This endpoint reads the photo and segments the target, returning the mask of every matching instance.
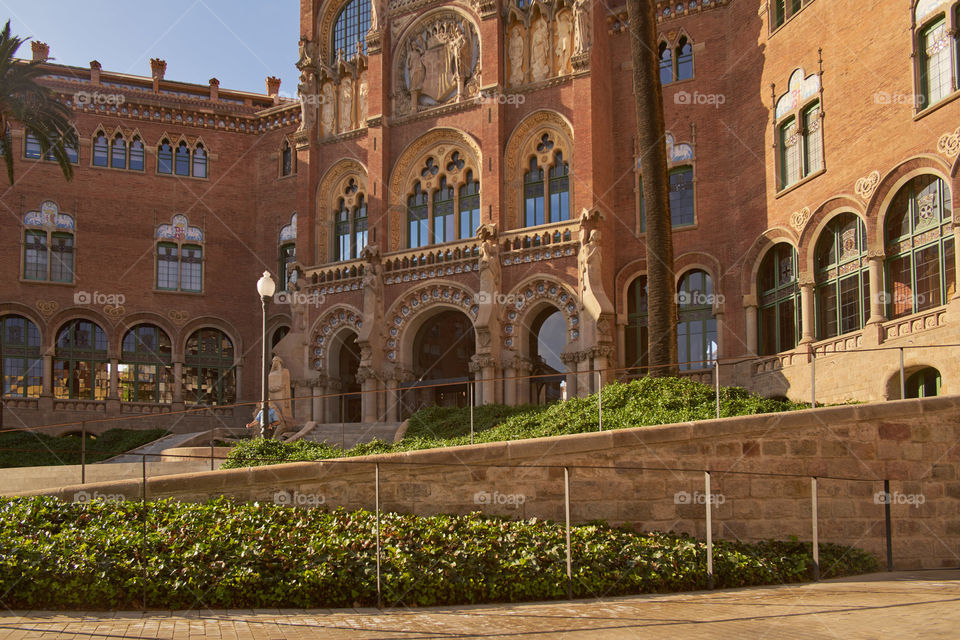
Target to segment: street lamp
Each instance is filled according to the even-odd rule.
[[[275,292],[276,286],[268,271],[264,271],[263,276],[257,281],[257,290],[261,298],[262,306],[262,383],[260,429],[259,437],[263,438],[265,433],[268,422],[269,409],[268,404],[268,374],[269,376],[267,325],[267,304]]]

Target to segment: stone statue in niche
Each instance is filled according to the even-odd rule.
[[[298,93],[301,103],[301,123],[299,129],[301,131],[308,131],[312,129],[315,123],[316,107],[317,78],[315,73],[309,70],[305,69],[301,72],[298,88]]]
[[[550,57],[548,43],[548,37],[546,20],[541,17],[535,21],[531,31],[531,46],[530,50],[531,58],[531,75],[534,82],[545,80],[550,74]]]
[[[513,86],[518,86],[523,84],[524,80],[524,38],[523,29],[518,23],[511,28],[510,32],[508,48],[508,58],[510,66],[509,84]]]
[[[353,110],[353,81],[350,76],[346,76],[341,79],[339,101],[339,132],[343,133],[354,129]]]
[[[366,126],[366,122],[368,115],[368,103],[369,85],[366,70],[360,74],[360,83],[358,93],[358,106],[359,126]]]
[[[371,0],[370,23],[370,31],[374,32],[380,30],[380,17],[382,9],[380,7],[381,0]]]
[[[315,48],[312,42],[301,38],[299,58],[295,66],[301,71],[298,86],[298,92],[301,102],[301,122],[299,130],[303,131],[312,129],[315,123],[316,109],[315,95],[317,91],[317,77],[315,63]]]
[[[479,309],[476,320],[476,327],[487,327],[490,323],[497,305],[496,294],[500,290],[501,268],[499,255],[498,232],[496,225],[488,223],[480,225],[476,232],[480,243],[479,252],[478,268],[480,279],[480,285],[477,300],[479,304]]]
[[[573,27],[571,15],[568,11],[563,11],[556,17],[556,35],[554,45],[554,50],[557,74],[561,75],[571,72],[570,59],[572,51],[572,47]]]
[[[332,82],[327,81],[323,86],[321,93],[321,122],[323,129],[322,134],[327,136],[335,134],[334,133],[336,99]]]
[[[409,76],[409,83],[408,87],[411,94],[411,98],[414,105],[418,105],[419,95],[422,90],[426,75],[426,68],[423,61],[423,52],[418,45],[413,45],[408,51],[406,60],[406,64]]]
[[[587,51],[590,46],[590,4],[591,0],[574,0],[573,4],[574,18],[574,40],[573,55],[578,55]]]

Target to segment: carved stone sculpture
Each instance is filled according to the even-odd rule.
[[[336,99],[333,84],[328,81],[323,86],[321,93],[320,107],[321,115],[321,122],[323,129],[322,134],[326,136],[334,135]]]
[[[358,333],[358,343],[368,343],[376,339],[381,335],[382,329],[383,280],[380,251],[376,245],[369,245],[362,250],[361,256],[364,261],[364,274],[362,280],[363,287],[362,292],[363,296],[362,309],[363,316],[361,326]]]
[[[354,128],[353,103],[353,80],[349,75],[341,79],[339,98],[339,133],[350,131]]]
[[[360,74],[360,83],[358,93],[358,106],[359,126],[366,126],[366,122],[368,115],[368,104],[369,84],[366,70]]]
[[[510,67],[509,84],[513,86],[518,86],[524,83],[524,40],[523,27],[518,24],[513,26],[510,32],[508,50],[508,56]]]
[[[534,22],[531,33],[531,46],[530,50],[531,62],[531,74],[534,82],[542,81],[549,77],[550,73],[550,57],[549,53],[547,25],[545,20],[541,17]]]
[[[467,18],[452,12],[442,12],[427,19],[418,26],[410,30],[410,34],[398,47],[397,80],[401,96],[395,103],[398,113],[417,110],[464,99],[476,93],[479,77],[479,37],[475,27]]]
[[[573,55],[577,55],[585,53],[590,48],[590,4],[591,0],[574,0],[573,6],[574,14],[574,42]]]
[[[571,15],[568,11],[564,11],[557,15],[556,24],[556,34],[554,44],[554,51],[557,74],[560,75],[571,72],[570,59],[572,53],[573,25]]]
[[[283,362],[280,357],[274,356],[271,364],[271,368],[268,377],[269,401],[279,407],[281,414],[286,418],[290,420],[293,416],[292,404],[290,396],[290,372],[283,366]]]

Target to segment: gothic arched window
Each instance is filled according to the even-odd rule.
[[[364,55],[366,51],[366,35],[370,28],[370,0],[350,0],[343,7],[337,17],[333,27],[332,58],[336,59],[338,52],[342,50],[344,59],[349,60],[357,55],[358,43]]]

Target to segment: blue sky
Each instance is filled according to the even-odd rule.
[[[55,63],[86,67],[96,58],[104,70],[150,76],[150,58],[161,58],[167,61],[166,79],[206,84],[211,77],[219,78],[221,88],[265,92],[265,76],[274,75],[282,79],[281,93],[295,96],[298,72],[293,64],[297,61],[299,33],[299,0],[165,0],[158,2],[143,0],[0,0],[0,22],[10,18],[13,34],[49,43]],[[31,54],[29,42],[18,51],[18,57],[29,58]]]

